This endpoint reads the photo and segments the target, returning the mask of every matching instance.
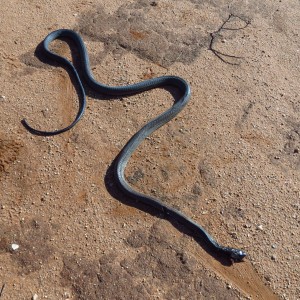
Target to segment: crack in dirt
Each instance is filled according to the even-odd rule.
[[[241,63],[239,62],[234,62],[227,59],[230,59],[239,60],[243,59],[243,57],[227,54],[216,49],[215,46],[216,40],[221,36],[222,32],[223,31],[228,30],[232,31],[236,31],[244,29],[250,24],[250,21],[245,20],[242,18],[238,16],[233,14],[229,14],[228,18],[224,21],[220,27],[214,32],[210,33],[211,40],[209,46],[209,50],[213,52],[215,56],[216,56],[222,61],[228,64],[233,65],[238,65]],[[233,19],[238,19],[245,23],[244,26],[233,28],[235,27],[225,27],[233,21]]]

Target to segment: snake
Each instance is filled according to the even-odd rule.
[[[60,134],[69,130],[74,127],[83,116],[86,106],[86,96],[84,87],[81,79],[74,65],[67,59],[51,51],[49,47],[50,43],[55,40],[64,38],[71,39],[75,44],[79,52],[80,61],[79,65],[82,70],[83,79],[87,83],[89,87],[97,92],[111,96],[118,96],[120,97],[132,95],[156,88],[161,88],[169,86],[178,90],[180,97],[175,97],[174,101],[171,107],[147,123],[130,138],[115,160],[113,170],[113,174],[115,178],[117,186],[123,193],[132,199],[139,201],[154,208],[165,215],[166,218],[174,219],[190,229],[196,234],[201,235],[212,249],[220,254],[225,256],[236,262],[241,261],[246,256],[246,252],[242,250],[234,248],[222,246],[201,226],[180,211],[153,197],[141,193],[135,190],[127,181],[125,175],[125,169],[131,156],[138,146],[150,135],[156,130],[167,123],[177,115],[187,104],[191,95],[190,85],[183,78],[175,76],[164,76],[153,78],[136,83],[124,86],[109,86],[96,81],[91,71],[87,49],[81,37],[77,32],[67,29],[59,29],[48,34],[41,44],[41,49],[46,57],[55,62],[68,68],[73,75],[78,89],[80,99],[78,112],[74,120],[71,124],[64,128],[51,131],[43,131],[32,127],[24,118],[22,121],[23,125],[32,133],[38,135],[50,136]]]

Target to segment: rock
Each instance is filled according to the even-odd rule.
[[[14,243],[12,245],[11,243],[11,248],[14,252],[15,251],[19,249],[19,245]]]
[[[268,275],[266,275],[265,278],[268,282],[271,282],[271,277]]]
[[[259,230],[263,230],[263,226],[262,225],[258,225],[257,228]]]
[[[32,297],[32,300],[37,300],[38,299],[38,295],[36,294],[35,293]]]

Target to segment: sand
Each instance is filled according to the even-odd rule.
[[[0,299],[299,299],[300,256],[299,252],[300,168],[300,142],[299,53],[300,4],[298,0],[272,1],[157,0],[117,1],[34,0],[28,1],[1,1],[0,26]],[[82,35],[88,49],[95,79],[110,85],[123,85],[162,75],[178,75],[191,84],[192,94],[190,102],[180,115],[156,132],[138,148],[127,167],[126,177],[137,190],[158,198],[179,209],[207,229],[218,242],[225,245],[244,249],[248,254],[242,263],[233,263],[208,251],[203,243],[181,225],[169,222],[161,213],[135,202],[118,192],[111,171],[113,160],[132,135],[149,120],[172,105],[173,97],[169,90],[157,89],[130,97],[112,98],[88,90],[88,105],[83,118],[73,129],[61,135],[47,137],[32,135],[20,122],[25,117],[31,125],[43,130],[59,129],[69,124],[77,113],[78,95],[66,70],[39,59],[37,47],[48,33],[59,28],[74,29]],[[73,44],[67,41],[55,41],[52,48],[60,54],[78,62],[78,54]]]

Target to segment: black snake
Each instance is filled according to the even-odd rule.
[[[124,174],[127,163],[135,149],[139,146],[144,139],[173,118],[185,107],[190,97],[190,86],[184,79],[174,76],[162,76],[126,86],[109,86],[101,84],[95,80],[90,69],[88,54],[83,41],[77,33],[71,30],[64,29],[60,29],[49,34],[42,43],[42,48],[45,55],[51,60],[53,60],[69,68],[74,75],[74,77],[77,82],[80,94],[80,99],[79,110],[75,119],[70,125],[62,129],[51,131],[43,131],[35,129],[29,125],[25,119],[22,121],[25,127],[34,134],[43,135],[57,135],[70,129],[79,121],[83,114],[86,106],[86,98],[84,88],[76,69],[70,61],[50,51],[49,44],[54,40],[58,38],[69,38],[74,41],[79,51],[80,57],[80,62],[85,81],[91,88],[99,93],[116,96],[126,96],[132,94],[136,94],[148,90],[160,87],[171,86],[177,88],[181,95],[180,99],[175,100],[172,107],[146,124],[136,133],[130,139],[120,153],[115,161],[114,170],[115,179],[120,189],[130,197],[153,207],[162,212],[167,216],[178,221],[191,229],[197,234],[204,236],[211,247],[219,253],[228,256],[235,261],[240,261],[246,256],[245,252],[239,249],[221,246],[214,240],[206,230],[179,211],[152,197],[140,193],[134,190],[127,182]]]

